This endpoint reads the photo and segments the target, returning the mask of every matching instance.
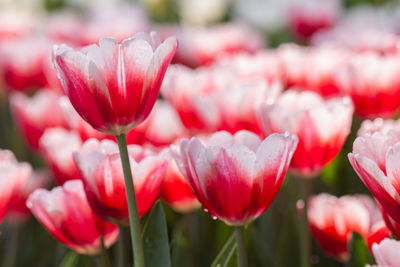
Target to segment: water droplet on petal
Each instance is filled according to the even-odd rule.
[[[214,220],[217,220],[217,217],[216,216],[212,216],[213,221]]]

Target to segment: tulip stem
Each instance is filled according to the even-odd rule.
[[[101,256],[102,266],[105,267],[110,267],[112,266],[110,260],[107,250],[104,243],[104,238],[103,234],[100,238],[101,252]]]
[[[141,227],[138,212],[134,187],[130,165],[125,134],[120,134],[122,135],[116,136],[116,138],[119,148],[120,154],[124,175],[128,208],[129,212],[129,216],[131,236],[134,258],[134,267],[144,267],[145,265],[143,245],[141,236]]]
[[[307,215],[308,211],[308,199],[311,193],[311,179],[305,178],[301,178],[300,181],[301,200],[303,201],[304,205],[302,212],[300,212],[299,234],[300,240],[301,267],[310,267],[311,245],[310,233]]]
[[[125,230],[123,226],[119,227],[119,233],[118,248],[118,266],[121,267],[126,267],[126,261],[125,242],[125,238],[124,233],[125,235]]]
[[[237,247],[237,255],[238,267],[247,267],[248,265],[246,247],[245,230],[244,226],[235,226],[235,231]]]

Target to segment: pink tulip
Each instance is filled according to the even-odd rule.
[[[327,1],[311,1],[307,0],[305,1],[300,1],[294,2],[290,8],[289,13],[289,21],[290,27],[293,33],[300,37],[305,39],[309,38],[316,32],[323,29],[331,28],[335,23],[339,16],[340,10],[340,1],[335,0]]]
[[[26,39],[20,39],[7,41],[0,44],[0,66],[2,78],[8,89],[19,91],[26,91],[47,86],[48,84],[45,74],[45,64],[47,63],[47,59],[51,56],[51,45],[49,41],[42,39],[24,38]]]
[[[41,188],[45,188],[49,183],[49,172],[43,170],[33,172],[30,176],[23,177],[16,187],[12,196],[5,215],[7,220],[13,223],[19,223],[23,222],[29,218],[31,213],[29,209],[26,206],[26,202],[30,194],[37,189]]]
[[[78,253],[91,255],[99,253],[101,249],[100,238],[103,236],[105,247],[109,247],[118,240],[119,233],[118,229],[115,225],[103,220],[94,213],[90,207],[86,197],[82,182],[77,180],[67,182],[62,186],[56,187],[50,191],[43,189],[39,189],[30,195],[27,201],[27,206],[36,218],[57,240]]]
[[[129,219],[124,178],[117,144],[110,140],[99,141],[94,139],[90,139],[83,144],[80,152],[74,153],[74,159],[80,173],[90,205],[97,214],[104,218],[112,220],[117,223],[126,225]],[[149,154],[149,152],[136,145],[130,145],[128,148],[137,203],[139,216],[143,216],[148,212],[159,197],[164,176],[167,165],[167,161],[160,156],[154,156]]]
[[[297,143],[297,138],[289,133],[283,134],[273,134],[262,141],[253,133],[243,130],[233,135],[223,131],[213,134],[204,145],[198,138],[180,140],[180,152],[175,154],[177,162],[183,174],[188,181],[194,193],[205,209],[210,215],[223,221],[229,225],[244,225],[256,219],[266,210],[277,194],[281,186]]]
[[[32,174],[32,170],[31,166],[27,163],[21,163],[17,161],[14,155],[11,151],[7,150],[0,150],[0,222],[7,211],[10,207],[10,203],[13,198],[14,194],[20,186],[24,185],[31,175]]]
[[[175,211],[180,212],[189,212],[194,210],[200,207],[200,204],[187,181],[179,169],[176,163],[172,157],[170,152],[165,151],[166,156],[169,161],[161,191],[161,196],[167,204],[171,206]]]
[[[317,94],[309,91],[299,92],[292,90],[288,90],[280,96],[275,103],[261,106],[259,110],[259,118],[263,124],[266,135],[276,132],[280,133],[285,131],[289,131],[296,135],[299,139],[299,143],[291,161],[291,169],[301,175],[309,178],[314,176],[339,153],[350,131],[353,109],[351,101],[348,97],[332,98],[328,100],[324,100]]]
[[[157,98],[164,75],[177,47],[177,42],[175,38],[169,38],[159,45],[156,34],[147,35],[142,33],[125,40],[120,45],[114,38],[103,38],[99,41],[99,45],[93,45],[85,47],[80,51],[76,51],[65,45],[54,47],[54,63],[56,67],[65,92],[74,107],[81,117],[85,120],[94,128],[102,132],[112,135],[119,135],[126,132],[147,118]]]
[[[50,128],[46,130],[40,139],[40,150],[44,157],[52,172],[57,184],[62,185],[69,180],[79,179],[80,177],[77,169],[73,160],[73,152],[80,150],[82,146],[82,142],[79,136],[74,132],[66,130],[62,128],[56,127],[58,128]]]
[[[13,116],[22,135],[33,150],[34,149],[38,149],[38,145],[40,137],[47,128],[60,126],[61,127],[65,126],[64,120],[57,102],[59,96],[56,92],[49,90],[39,90],[33,97],[29,97],[21,93],[17,92],[13,93],[10,99]]]
[[[262,36],[258,33],[252,30],[244,24],[236,22],[227,23],[211,26],[207,28],[193,27],[188,27],[182,28],[178,26],[166,26],[160,27],[161,35],[172,35],[177,36],[180,46],[177,52],[176,61],[190,67],[197,67],[203,65],[209,65],[216,61],[221,54],[233,54],[242,52],[253,53],[264,47],[264,41]]]
[[[353,145],[353,152],[348,155],[351,164],[358,175],[363,182],[370,191],[377,201],[382,211],[386,223],[389,228],[396,236],[400,235],[400,193],[398,166],[398,159],[400,156],[400,127],[394,127],[386,132],[376,132],[372,134],[367,134],[356,139]]]
[[[351,96],[355,107],[355,113],[363,118],[373,118],[382,117],[387,118],[395,116],[399,110],[400,104],[400,56],[394,55],[383,56],[376,53],[368,53],[353,55],[346,66],[337,74],[337,82],[344,92]]]
[[[0,25],[0,41],[16,39],[25,37],[32,34],[37,23],[37,18],[33,17],[26,13],[22,12],[13,12],[6,8],[3,8],[0,13],[0,21],[2,22]]]
[[[398,252],[400,248],[400,241],[395,240],[386,238],[378,244],[374,244],[372,248],[373,254],[376,261],[377,265],[373,265],[376,267],[393,267],[400,266],[400,259],[398,255]]]
[[[127,134],[127,140],[128,144],[137,144],[141,145],[149,143],[157,147],[166,146],[170,145],[180,138],[187,135],[187,131],[183,125],[177,113],[173,108],[168,102],[162,100],[158,100],[148,118],[140,125],[131,130]]]
[[[380,242],[383,238],[391,236],[389,230],[385,227],[384,222],[378,208],[370,197],[360,195],[336,197],[325,193],[314,196],[309,199],[308,218],[313,235],[324,249],[326,253],[342,261],[347,261],[350,255],[348,248],[348,244],[354,231],[362,236],[370,248],[374,242]]]
[[[384,134],[386,134],[394,128],[399,128],[400,126],[400,120],[387,119],[385,120],[381,118],[377,118],[373,121],[369,120],[364,120],[361,125],[357,133],[357,136],[363,136],[372,135],[377,132]]]

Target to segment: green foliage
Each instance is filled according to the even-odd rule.
[[[351,255],[351,257],[347,265],[349,267],[363,267],[367,265],[365,264],[370,264],[372,263],[372,259],[363,237],[359,234],[355,232],[353,232],[351,240],[349,244],[349,251]]]

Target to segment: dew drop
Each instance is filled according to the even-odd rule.
[[[205,208],[204,210],[203,208],[204,212],[208,212],[209,210]]]
[[[217,217],[216,216],[212,216],[213,221],[214,220],[217,220]]]

